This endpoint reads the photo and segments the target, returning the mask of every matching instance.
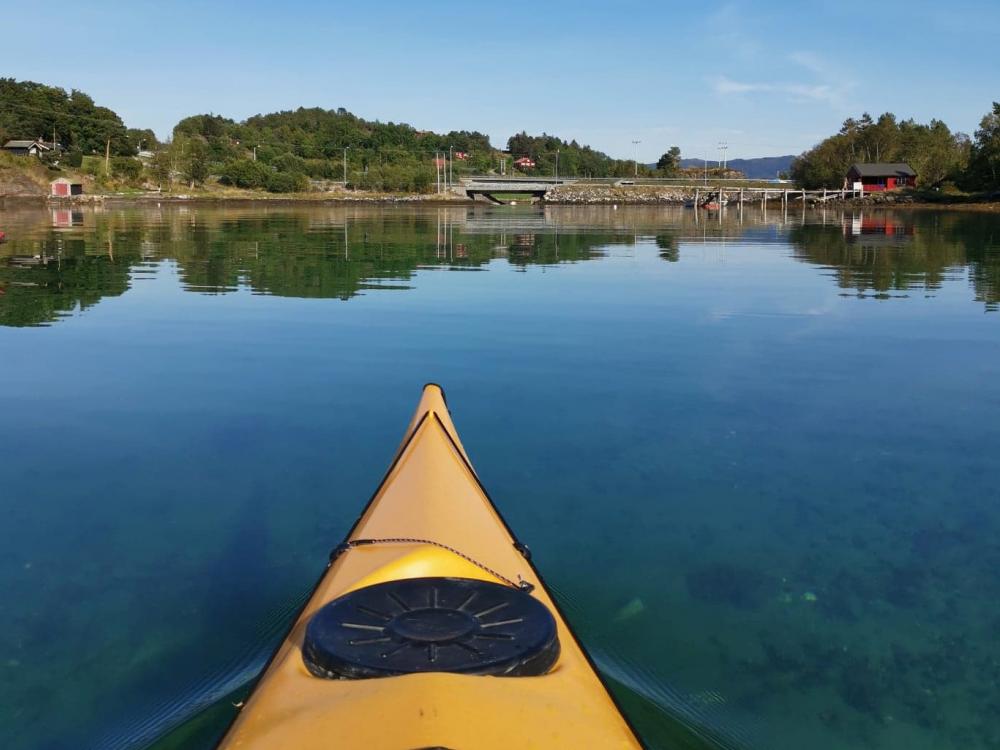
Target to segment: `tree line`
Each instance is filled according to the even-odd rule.
[[[653,166],[614,158],[587,145],[544,133],[535,137],[523,131],[509,138],[503,151],[491,145],[488,135],[475,131],[430,132],[402,123],[370,121],[342,109],[308,108],[256,115],[240,122],[211,113],[185,117],[174,127],[169,142],[161,145],[152,130],[127,128],[119,116],[82,92],[0,77],[0,142],[16,138],[54,138],[63,151],[46,157],[73,168],[85,168],[100,178],[114,178],[132,184],[153,183],[168,187],[175,179],[193,187],[213,177],[225,185],[276,192],[304,192],[312,181],[346,182],[355,187],[377,191],[426,192],[433,189],[437,178],[436,155],[452,153],[452,171],[459,174],[498,172],[585,177],[675,176],[682,174],[680,150],[674,145]],[[886,112],[876,119],[867,114],[846,120],[840,130],[795,159],[790,176],[804,188],[840,187],[851,164],[858,162],[907,162],[916,170],[920,188],[954,185],[968,191],[1000,190],[1000,103],[995,102],[972,137],[953,131],[940,119],[924,124]],[[525,156],[534,166],[519,168],[514,161]],[[113,157],[103,164],[85,158],[96,155]],[[133,157],[144,151],[142,163]]]
[[[838,133],[827,138],[798,157],[792,164],[791,177],[800,185],[807,188],[840,187],[850,166],[858,162],[906,162],[917,172],[918,188],[939,188],[951,185],[970,191],[986,191],[1000,189],[1000,102],[994,102],[991,111],[984,116],[972,137],[960,132],[954,132],[942,121],[935,119],[924,125],[911,119],[900,120],[888,111],[876,119],[867,113],[858,118],[847,118]]]
[[[97,106],[87,94],[25,81],[0,78],[0,138],[54,138],[64,152],[46,157],[72,168],[82,168],[100,178],[116,178],[127,183],[152,182],[166,187],[175,180],[194,187],[215,176],[221,183],[241,188],[286,192],[307,190],[311,181],[344,181],[357,188],[386,191],[425,192],[432,190],[438,176],[434,158],[450,153],[452,173],[494,173],[604,177],[675,174],[679,166],[679,148],[665,153],[655,169],[627,160],[615,159],[591,147],[546,134],[535,136],[522,132],[509,138],[504,151],[493,146],[485,133],[464,130],[442,133],[421,130],[404,123],[369,121],[342,109],[307,108],[257,115],[238,121],[213,114],[192,115],[176,124],[167,143],[159,143],[152,129],[128,129],[113,110]],[[514,161],[526,156],[534,165],[519,167]],[[111,157],[108,165],[89,158],[107,154]],[[142,163],[134,158],[142,152]]]

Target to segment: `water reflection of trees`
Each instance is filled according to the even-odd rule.
[[[47,324],[75,311],[88,309],[105,297],[122,295],[128,288],[131,267],[139,258],[130,256],[115,258],[106,254],[94,255],[86,253],[84,240],[77,239],[65,242],[59,248],[45,242],[34,254],[9,256],[0,260],[0,326],[26,326]]]
[[[730,211],[707,218],[699,212],[650,207],[616,211],[609,207],[579,207],[512,212],[465,208],[402,210],[390,208],[185,209],[85,212],[81,221],[64,222],[56,213],[38,212],[36,225],[23,227],[19,238],[0,247],[0,326],[42,325],[96,304],[102,297],[123,295],[136,268],[147,262],[173,261],[186,291],[224,294],[245,286],[258,293],[297,297],[347,299],[371,289],[408,288],[416,271],[428,267],[478,271],[499,258],[516,268],[587,261],[604,255],[608,247],[654,241],[662,260],[678,262],[686,244],[738,240],[754,242],[791,241],[796,259],[830,268],[840,287],[876,297],[914,289],[936,290],[948,279],[967,272],[975,297],[991,310],[1000,308],[1000,254],[997,249],[997,218],[980,214],[879,214],[823,213],[824,225],[755,212]]]
[[[975,299],[992,311],[1000,309],[1000,226],[995,216],[977,213],[883,213],[867,216],[860,214],[844,214],[834,223],[796,225],[788,233],[796,258],[830,269],[841,288],[853,290],[859,295],[884,298],[916,289],[929,292],[940,289],[946,280],[958,278],[967,272]]]
[[[173,260],[185,290],[203,293],[228,293],[245,286],[258,293],[282,296],[348,299],[369,289],[406,288],[419,268],[436,266],[456,270],[478,270],[499,257],[517,267],[585,261],[600,256],[605,246],[635,239],[615,229],[581,232],[563,231],[541,222],[525,231],[516,218],[498,224],[477,226],[463,208],[413,212],[385,210],[190,211],[177,209],[166,211],[119,211],[87,214],[84,225],[71,235],[64,232],[67,227],[54,219],[31,231],[32,238],[9,243],[0,250],[0,325],[18,326],[48,324],[75,310],[85,309],[106,296],[118,296],[128,289],[131,271],[146,261]]]

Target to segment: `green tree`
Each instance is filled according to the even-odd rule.
[[[974,185],[981,188],[1000,188],[1000,102],[993,102],[991,111],[983,117],[978,128],[975,133],[970,155],[970,182]]]
[[[681,152],[678,146],[673,146],[660,157],[656,164],[657,170],[667,176],[672,176],[677,174],[680,168]]]
[[[155,151],[160,145],[153,130],[151,129],[144,129],[128,128],[126,135],[130,147],[137,153],[142,150],[151,151]]]
[[[203,137],[195,136],[183,140],[179,142],[180,149],[179,170],[182,177],[192,188],[199,184],[203,183],[209,174],[209,152],[208,145]],[[179,144],[175,140],[175,146]]]
[[[161,188],[165,183],[168,187],[172,181],[173,163],[172,155],[168,149],[161,149],[155,152],[149,163],[148,169],[151,177]]]

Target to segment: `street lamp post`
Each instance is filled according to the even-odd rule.
[[[558,179],[559,169],[559,161],[560,149],[556,149],[555,170],[555,178]]]
[[[346,146],[343,150],[343,179],[344,187],[346,190],[347,184],[347,153],[350,147],[351,146]]]
[[[641,140],[631,140],[634,147],[634,156],[635,176],[638,177],[638,146],[641,142]]]

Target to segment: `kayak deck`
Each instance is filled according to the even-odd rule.
[[[637,748],[641,746],[531,566],[480,484],[455,431],[440,388],[430,384],[424,394],[391,468],[320,582],[219,747],[226,750],[265,748],[363,748],[393,750],[439,747],[455,750],[505,748]],[[552,669],[540,676],[500,677],[428,671],[387,677],[356,679],[325,679],[312,675],[302,657],[309,620],[327,604],[352,591],[387,582],[428,577],[471,579],[507,585],[515,583],[548,609],[555,621],[560,648]],[[361,540],[383,540],[376,543],[349,544]]]

